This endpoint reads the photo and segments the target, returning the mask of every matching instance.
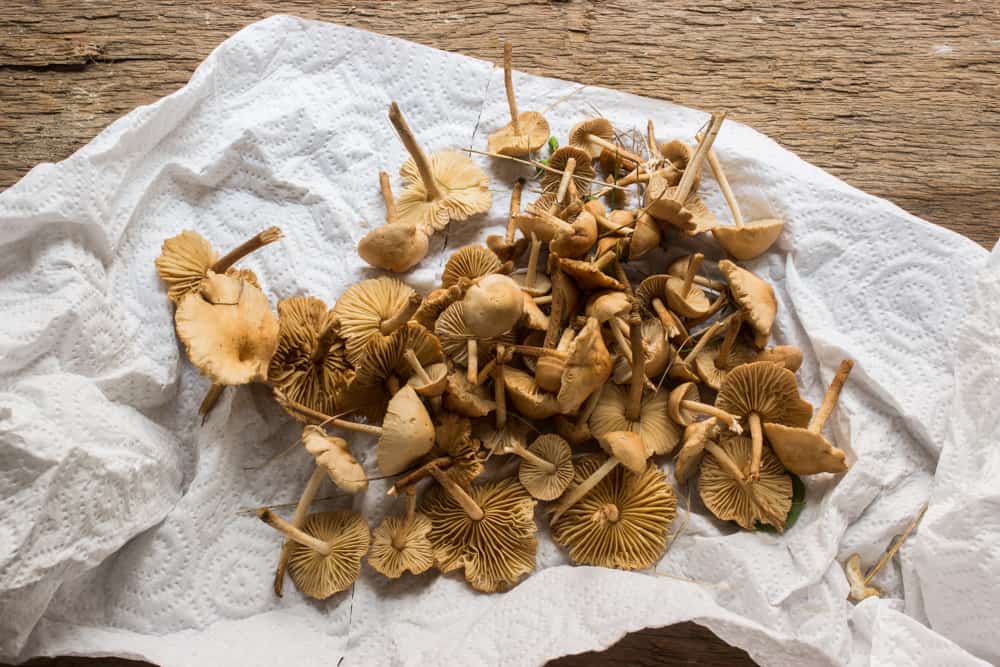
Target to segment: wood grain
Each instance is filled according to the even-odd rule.
[[[497,61],[502,40],[514,41],[517,66],[531,73],[567,78],[710,109],[724,109],[844,180],[990,247],[1000,234],[1000,80],[1000,3],[913,0],[879,4],[863,0],[753,2],[736,0],[517,2],[435,0],[317,3],[312,0],[285,0],[280,11],[395,35],[443,49]],[[6,1],[0,4],[0,188],[12,184],[37,162],[62,160],[115,119],[139,105],[150,103],[184,85],[196,65],[222,40],[247,24],[275,13],[278,3],[247,0],[206,4],[179,0],[156,2],[116,2],[85,0]],[[751,664],[745,653],[724,644],[698,625],[686,624],[632,634],[604,653],[565,657],[551,664],[561,667],[601,665]],[[86,663],[58,661],[37,664],[73,665]]]

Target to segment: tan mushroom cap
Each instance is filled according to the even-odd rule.
[[[570,145],[586,151],[591,159],[599,158],[604,148],[600,143],[591,141],[592,135],[609,142],[614,141],[615,137],[612,123],[606,118],[598,117],[581,121],[572,127],[567,138]]]
[[[845,575],[850,586],[850,592],[848,598],[852,601],[859,602],[869,597],[879,597],[883,593],[876,587],[872,586],[865,582],[866,576],[861,567],[861,559],[859,554],[855,553],[850,556],[844,565]]]
[[[509,332],[516,324],[523,314],[523,297],[520,288],[510,277],[494,274],[482,278],[478,284],[470,287],[462,301],[464,310],[463,315],[469,330],[478,338],[492,338]]]
[[[377,336],[371,338],[366,346],[356,370],[356,381],[361,385],[369,385],[380,384],[393,375],[407,380],[415,371],[405,356],[408,349],[413,351],[421,365],[425,367],[443,361],[442,347],[439,340],[422,326],[411,321],[398,328],[388,337]]]
[[[642,335],[646,354],[645,367],[646,376],[650,378],[658,377],[665,372],[674,352],[668,340],[666,330],[658,319],[643,319],[642,324]],[[631,373],[627,374],[630,378]]]
[[[775,423],[767,423],[763,425],[765,436],[786,469],[798,475],[809,475],[821,473],[841,473],[847,471],[846,455],[844,451],[833,446],[822,434],[813,432],[807,429],[790,427]]]
[[[567,414],[575,412],[585,400],[607,382],[612,372],[612,360],[600,332],[600,325],[596,318],[590,317],[570,345],[557,397],[557,402],[562,413]]]
[[[175,316],[177,334],[184,345],[189,359],[196,368],[215,383],[225,385],[236,385],[266,379],[270,360],[278,343],[279,324],[264,293],[246,281],[210,271],[198,291],[186,294],[178,304]]]
[[[543,434],[532,443],[528,451],[555,466],[555,469],[547,469],[528,459],[523,459],[519,466],[518,479],[531,496],[539,500],[550,501],[559,497],[565,490],[573,479],[575,470],[570,446],[563,438],[555,434]]]
[[[729,284],[731,292],[744,315],[744,321],[752,327],[757,335],[755,343],[762,348],[769,338],[777,311],[777,303],[772,286],[751,272],[727,260],[721,260],[718,265]]]
[[[635,570],[651,567],[661,558],[667,547],[668,529],[676,514],[676,497],[664,474],[654,465],[648,464],[637,475],[618,466],[552,524],[552,535],[555,542],[568,550],[570,559],[577,564]],[[601,456],[586,456],[577,462],[576,481],[580,483],[594,473],[601,465]]]
[[[565,170],[570,159],[576,160],[572,178],[577,193],[581,196],[589,191],[591,182],[595,178],[596,173],[591,163],[591,157],[588,152],[574,146],[562,146],[550,155],[548,166],[555,171],[544,171],[541,180],[542,190],[554,192],[558,189],[562,178],[562,173],[557,173]]]
[[[600,399],[589,421],[591,431],[595,438],[614,431],[631,431],[637,433],[641,438],[650,455],[668,454],[673,451],[680,439],[681,433],[680,428],[671,421],[667,414],[668,393],[662,390],[644,398],[641,405],[639,422],[631,422],[626,416],[627,390],[612,384],[605,386]]]
[[[309,597],[322,600],[348,588],[359,577],[362,559],[368,550],[370,542],[369,528],[362,515],[354,511],[341,510],[332,512],[315,513],[306,517],[302,531],[328,544],[330,548],[330,555],[325,555],[307,546],[297,543],[292,543],[288,569],[297,589]]]
[[[624,290],[625,286],[618,280],[605,273],[592,262],[564,258],[560,258],[559,262],[562,272],[571,277],[580,288],[586,290]]]
[[[184,295],[198,290],[209,271],[218,259],[218,254],[204,237],[192,230],[184,230],[178,235],[167,239],[163,242],[161,254],[155,261],[160,278],[167,285],[169,298],[177,304]]]
[[[526,291],[523,295],[523,311],[521,323],[527,328],[538,331],[546,331],[549,326],[549,316],[545,314],[530,295]]]
[[[646,448],[640,436],[630,431],[614,431],[601,434],[597,438],[602,448],[616,458],[624,467],[637,474],[645,469],[648,456]]]
[[[498,257],[488,247],[481,245],[467,245],[454,252],[449,258],[442,272],[441,282],[443,287],[447,288],[457,284],[463,277],[474,282],[483,277],[500,271],[503,266]]]
[[[749,438],[735,436],[723,440],[717,445],[709,445],[709,453],[716,446],[735,464],[735,470],[723,465],[713,454],[704,458],[700,466],[699,493],[706,507],[719,519],[734,521],[746,530],[753,530],[757,522],[769,524],[781,532],[792,503],[792,482],[781,463],[768,447],[764,448],[761,462],[759,479],[752,483],[746,481],[750,469],[752,444]]]
[[[302,439],[306,449],[314,458],[317,464],[327,471],[332,481],[341,489],[349,493],[355,493],[365,490],[369,484],[364,470],[354,457],[347,443],[343,438],[328,436],[321,428],[308,424],[303,431]]]
[[[550,242],[550,250],[561,257],[572,258],[578,258],[583,256],[594,246],[598,238],[598,231],[596,218],[589,211],[583,210],[573,217],[570,223],[572,227],[572,234],[565,230],[557,231],[555,236]]]
[[[359,241],[357,251],[362,260],[374,267],[393,272],[406,272],[418,264],[427,254],[429,246],[429,237],[422,229],[412,222],[396,222],[382,225],[370,231]]]
[[[715,390],[719,390],[725,378],[732,369],[743,364],[759,360],[755,349],[737,339],[730,349],[726,368],[720,368],[716,363],[720,353],[721,342],[714,342],[707,344],[703,350],[695,357],[694,366],[698,375],[707,386]]]
[[[434,332],[440,341],[443,350],[451,362],[465,366],[468,362],[468,340],[476,337],[472,332],[465,319],[465,308],[462,301],[449,305],[436,320]],[[492,352],[497,343],[514,344],[514,335],[508,332],[494,339],[478,339],[478,354],[480,359]]]
[[[388,516],[373,530],[371,548],[367,561],[375,570],[392,579],[398,578],[408,571],[415,575],[420,574],[430,569],[434,562],[433,548],[428,536],[432,527],[429,518],[420,513],[415,513],[409,523],[403,516]]]
[[[535,501],[515,478],[472,485],[467,489],[468,494],[483,511],[483,519],[475,520],[438,484],[424,492],[420,510],[431,520],[432,528],[429,537],[434,549],[437,566],[444,573],[464,567],[465,578],[474,589],[484,592],[498,592],[512,587],[523,577],[534,570],[537,547],[537,526],[534,520]]]
[[[412,288],[393,277],[384,276],[365,280],[350,287],[341,295],[334,308],[334,313],[340,321],[341,333],[346,343],[347,358],[354,366],[360,362],[366,345],[373,336],[384,335],[381,330],[383,323],[391,322],[393,318],[406,309],[416,293]]]
[[[799,369],[803,360],[803,354],[799,347],[791,345],[778,345],[759,352],[752,361],[766,361],[780,365],[793,372]]]
[[[764,219],[745,223],[742,227],[716,225],[710,230],[717,241],[727,252],[738,260],[747,260],[752,259],[762,254],[770,248],[780,235],[784,226],[784,221],[776,219]]]
[[[480,442],[472,437],[471,421],[466,417],[451,413],[444,412],[439,415],[435,428],[436,450],[449,457],[453,463],[443,472],[451,479],[464,487],[481,474],[483,470],[483,460],[480,456]]]
[[[812,413],[812,406],[800,397],[794,374],[786,369],[768,362],[754,362],[736,367],[728,374],[719,391],[715,406],[744,419],[755,412],[764,423],[772,422],[797,427],[807,427]]]
[[[430,380],[429,382],[415,373],[407,380],[407,384],[413,387],[416,392],[421,396],[431,398],[439,397],[445,392],[447,385],[448,366],[444,363],[433,363],[423,369]]]
[[[575,231],[570,223],[550,212],[540,205],[550,195],[544,195],[539,199],[528,206],[525,212],[515,216],[515,223],[523,235],[529,239],[533,236],[543,242],[551,242],[560,235],[573,235]],[[550,193],[553,200],[555,195]]]
[[[377,464],[382,475],[395,475],[403,471],[433,448],[435,441],[435,430],[433,422],[421,400],[411,386],[403,386],[390,400],[376,450]]]
[[[678,277],[667,277],[666,282],[666,290],[667,304],[671,310],[685,318],[696,318],[704,316],[711,309],[712,305],[704,291],[692,283],[685,294],[684,291],[685,280]]]
[[[337,406],[353,379],[354,373],[346,358],[344,342],[339,333],[339,324],[322,300],[312,297],[292,297],[278,302],[279,328],[277,345],[268,366],[268,381],[291,400],[322,413],[331,415],[338,412]]]
[[[496,403],[487,397],[485,388],[469,383],[464,373],[454,371],[448,374],[447,383],[447,391],[445,395],[445,407],[449,410],[467,417],[483,417],[496,409]]]
[[[445,229],[450,222],[458,222],[489,210],[492,203],[488,177],[472,159],[458,151],[443,151],[430,156],[430,166],[434,179],[443,196],[438,199],[433,198],[421,179],[416,163],[411,157],[400,169],[400,175],[408,185],[396,201],[400,222],[411,222],[420,227],[428,234]]]
[[[687,167],[694,155],[694,148],[688,143],[678,139],[674,139],[669,141],[660,143],[660,151],[666,163],[659,171],[669,185],[676,186],[680,181]],[[692,191],[697,191],[700,184],[701,173],[695,175]]]
[[[605,291],[591,295],[586,304],[585,312],[588,316],[596,318],[599,323],[604,323],[613,318],[627,316],[631,308],[631,301],[628,295],[622,291]]]
[[[700,395],[696,384],[692,382],[685,382],[680,384],[670,391],[667,411],[671,419],[676,423],[683,426],[687,426],[695,420],[697,414],[685,409],[682,404],[685,401],[700,401]]]
[[[548,122],[541,113],[532,111],[518,113],[517,118],[518,131],[515,131],[513,123],[509,123],[488,136],[488,150],[492,153],[516,157],[522,157],[543,147],[546,143],[550,135],[550,128]]]
[[[676,456],[674,474],[678,483],[686,483],[699,469],[703,456],[706,443],[716,435],[718,430],[717,421],[714,417],[705,420],[691,423],[684,429],[683,443]]]
[[[517,413],[528,419],[537,420],[547,419],[559,413],[559,406],[555,396],[543,390],[537,385],[533,376],[519,369],[507,366],[504,370],[504,382],[508,397]]]
[[[634,222],[633,232],[630,236],[627,246],[629,259],[634,260],[642,257],[660,246],[662,235],[660,228],[648,213],[642,212]]]

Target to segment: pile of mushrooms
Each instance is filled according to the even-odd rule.
[[[526,162],[538,171],[513,182],[506,234],[455,250],[443,267],[440,286],[424,296],[394,276],[382,275],[351,286],[332,305],[310,295],[284,298],[274,311],[252,272],[233,266],[246,255],[280,238],[278,229],[264,231],[220,259],[206,240],[190,230],[166,241],[156,265],[176,308],[176,330],[192,362],[213,384],[201,412],[206,415],[225,385],[267,383],[279,405],[303,427],[301,442],[312,457],[312,472],[289,521],[263,507],[258,516],[281,534],[274,589],[280,596],[286,569],[301,592],[322,599],[347,588],[359,574],[363,557],[382,576],[461,570],[474,589],[490,592],[507,589],[534,570],[540,522],[575,563],[629,569],[651,568],[666,552],[677,507],[674,485],[694,484],[707,511],[739,528],[785,530],[795,515],[795,476],[845,472],[848,457],[822,434],[853,364],[843,362],[817,412],[800,395],[795,373],[803,359],[798,347],[769,345],[779,304],[769,283],[742,263],[765,253],[782,232],[780,220],[745,222],[714,146],[726,116],[713,113],[694,145],[678,138],[660,141],[650,120],[640,146],[605,118],[581,119],[558,150],[543,114],[517,109],[507,45],[504,58],[510,122],[489,135],[487,155]],[[411,158],[400,170],[406,188],[395,198],[387,172],[378,174],[387,222],[360,240],[359,255],[373,266],[400,273],[420,264],[432,234],[490,209],[491,192],[486,174],[464,152],[449,150],[426,154],[394,102],[388,116]],[[366,517],[351,511],[308,513],[327,477],[341,494],[367,493],[370,479],[388,479],[397,509],[380,518],[372,534]],[[722,223],[699,196],[711,172],[727,203],[734,223]]]

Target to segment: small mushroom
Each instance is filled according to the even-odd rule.
[[[822,403],[812,418],[807,428],[791,427],[776,423],[767,423],[763,424],[764,432],[776,455],[790,472],[801,475],[809,475],[823,472],[836,473],[846,472],[847,468],[845,452],[835,447],[821,435],[821,430],[836,404],[843,386],[853,366],[852,360],[844,360],[840,365],[827,391]]]
[[[349,587],[359,577],[362,559],[368,550],[370,542],[369,528],[362,515],[356,512],[345,510],[311,514],[305,520],[301,529],[293,526],[265,507],[256,513],[260,519],[294,542],[289,559],[289,572],[297,588],[308,597],[323,600]]]
[[[585,256],[594,245],[598,238],[597,222],[593,215],[587,210],[581,210],[570,219],[572,234],[564,231],[558,232],[549,245],[550,251],[562,257],[571,258],[579,258]]]
[[[586,290],[598,290],[603,289],[624,290],[625,286],[617,279],[605,273],[604,269],[611,265],[616,259],[616,253],[613,249],[601,254],[592,261],[584,261],[565,258],[559,258],[559,264],[561,271],[571,277],[579,288]]]
[[[426,257],[429,245],[429,237],[423,228],[412,222],[399,222],[388,174],[383,171],[380,175],[380,187],[386,208],[386,224],[374,229],[364,236],[358,244],[358,255],[371,266],[393,272],[407,272]]]
[[[716,406],[747,421],[750,427],[753,451],[750,467],[750,481],[756,481],[759,473],[763,448],[763,437],[762,424],[767,421],[795,427],[806,427],[812,414],[812,406],[800,398],[794,374],[783,368],[769,362],[754,362],[737,367],[728,374],[719,391],[716,401]]]
[[[790,345],[779,345],[760,351],[752,361],[766,361],[780,365],[793,372],[797,371],[802,364],[803,358],[801,349],[796,346]]]
[[[691,259],[691,255],[681,255],[669,263],[667,267],[666,273],[672,276],[683,278],[686,276]],[[714,280],[700,274],[694,276],[694,284],[704,287],[716,292],[721,292],[727,289],[727,283],[720,281]]]
[[[397,329],[409,321],[420,305],[421,299],[412,288],[393,277],[384,276],[365,280],[350,287],[341,295],[333,310],[339,321],[341,334],[345,340],[347,357],[351,364],[357,366],[362,360],[365,347],[371,338],[377,336],[388,337]]]
[[[712,306],[704,291],[694,285],[694,279],[703,260],[703,254],[694,252],[690,259],[684,278],[671,277],[667,279],[665,293],[668,305],[672,311],[686,318],[702,318],[711,312]]]
[[[694,359],[694,367],[698,375],[706,385],[715,390],[719,389],[729,371],[742,364],[759,360],[756,350],[738,340],[738,336],[742,322],[742,317],[740,313],[735,313],[727,321],[725,336],[720,344],[708,344]]]
[[[433,548],[428,536],[432,527],[428,516],[415,512],[416,502],[415,490],[411,488],[406,495],[406,510],[404,516],[387,516],[373,531],[371,548],[367,562],[378,572],[392,579],[398,579],[407,570],[416,576],[430,569],[434,562]]]
[[[563,332],[555,348],[553,353],[542,353],[537,357],[534,378],[539,388],[548,392],[556,392],[560,390],[568,356],[568,351],[576,335],[575,330],[568,327]],[[524,350],[523,345],[519,349]]]
[[[443,270],[441,279],[442,287],[447,288],[457,284],[464,278],[474,284],[483,277],[500,272],[503,265],[494,252],[485,246],[479,245],[468,245],[459,249],[450,256]]]
[[[589,425],[589,421],[601,398],[603,392],[593,392],[581,409],[574,420],[562,415],[556,416],[555,423],[557,433],[569,442],[574,447],[580,446],[593,438]]]
[[[657,274],[649,276],[643,280],[635,291],[636,296],[644,307],[656,315],[666,332],[669,339],[682,338],[687,338],[687,331],[679,317],[667,308],[666,303],[667,286],[672,276],[665,274]]]
[[[480,386],[469,382],[463,373],[456,371],[449,373],[447,380],[447,391],[445,397],[445,407],[451,411],[467,417],[484,417],[496,408],[496,404],[486,396],[485,390]]]
[[[721,260],[718,266],[729,284],[731,293],[742,312],[744,321],[749,324],[756,333],[755,342],[758,348],[762,348],[767,344],[777,312],[777,303],[772,286],[751,272],[727,260]]]
[[[528,373],[515,368],[506,368],[504,374],[504,380],[507,392],[516,411],[525,418],[533,420],[544,420],[559,413],[559,406],[555,396],[545,391],[537,385],[534,377]]]
[[[753,452],[753,446],[749,438],[734,436],[717,443],[709,441],[705,445],[705,450],[711,455],[703,460],[700,468],[699,493],[706,507],[719,519],[736,521],[745,530],[753,530],[758,521],[772,526],[782,533],[792,504],[792,481],[779,461],[768,448],[763,450],[757,480],[750,482]]]
[[[542,148],[549,139],[549,124],[541,113],[532,111],[519,113],[516,101],[512,78],[512,44],[508,41],[504,45],[504,69],[506,94],[511,118],[511,122],[488,136],[488,148],[489,152],[507,156],[522,157]]]
[[[700,378],[695,371],[695,360],[701,355],[704,350],[725,326],[725,321],[718,320],[700,332],[690,336],[688,341],[698,335],[698,340],[685,357],[681,357],[679,353],[675,355],[668,367],[668,374],[671,378],[687,382],[699,382]]]
[[[882,593],[877,587],[871,586],[867,583],[865,575],[861,569],[861,564],[860,555],[855,553],[850,556],[844,565],[845,575],[850,585],[849,600],[859,602],[869,597],[880,597]]]
[[[541,184],[544,191],[556,193],[556,202],[564,204],[571,181],[576,192],[581,196],[589,191],[590,185],[596,175],[592,165],[590,155],[582,149],[572,146],[565,146],[560,148],[550,156],[547,168],[541,179]]]
[[[638,419],[629,419],[625,412],[629,394],[626,390],[611,384],[605,387],[589,421],[590,431],[597,438],[610,432],[621,431],[633,431],[639,435],[650,454],[670,454],[678,443],[681,435],[679,427],[672,422],[667,415],[668,394],[664,389],[645,397],[642,402]]]
[[[550,242],[560,235],[571,236],[576,232],[572,225],[545,208],[537,205],[542,199],[526,207],[525,211],[517,215],[515,219],[518,228],[527,239],[535,237],[542,242]]]
[[[692,423],[685,427],[682,445],[676,454],[674,474],[677,482],[682,484],[687,482],[699,468],[703,457],[705,445],[714,438],[717,433],[717,423],[714,417],[704,420]]]
[[[592,159],[600,158],[603,151],[607,151],[613,156],[631,168],[645,162],[644,158],[628,150],[615,142],[615,133],[611,123],[607,118],[598,117],[579,122],[570,129],[569,136],[569,145],[584,149]]]
[[[434,330],[439,316],[451,305],[461,300],[472,282],[461,278],[458,283],[446,289],[440,288],[431,292],[422,302],[420,306],[411,318],[429,330]]]
[[[668,528],[676,515],[676,498],[662,471],[654,465],[645,465],[641,473],[636,474],[619,467],[614,470],[552,524],[552,535],[555,542],[568,550],[570,558],[574,563],[631,570],[651,568],[667,549]],[[589,456],[580,460],[577,475],[581,483],[600,467],[600,457]]]
[[[521,322],[522,326],[528,329],[541,332],[547,331],[549,324],[549,316],[544,313],[532,297],[528,293],[523,293],[523,310]]]
[[[502,453],[513,454],[521,458],[518,475],[519,480],[531,496],[539,500],[549,501],[558,498],[572,481],[574,474],[574,468],[570,446],[563,438],[554,434],[545,434],[540,436],[527,448],[518,445],[509,448]]]
[[[434,332],[439,339],[443,350],[451,362],[468,367],[469,384],[477,384],[480,357],[490,355],[498,342],[509,344],[514,342],[513,334],[507,332],[496,338],[486,339],[478,338],[466,322],[466,309],[463,302],[459,301],[446,308],[436,320]]]
[[[598,321],[594,318],[588,318],[586,323],[570,344],[557,398],[560,411],[564,414],[574,413],[589,396],[605,385],[612,371],[612,360],[601,336]]]
[[[511,353],[504,346],[498,345],[493,371],[494,401],[496,405],[494,413],[494,428],[486,432],[482,437],[483,445],[491,452],[514,452],[523,450],[527,437],[529,426],[521,421],[508,421],[506,394],[505,369]]]
[[[412,349],[405,352],[407,361],[415,373],[406,382],[421,396],[433,399],[440,397],[446,391],[448,370],[446,363],[433,363],[425,368]]]
[[[529,258],[526,270],[513,273],[511,277],[521,288],[525,293],[533,297],[546,295],[551,291],[551,282],[546,274],[539,271],[538,262],[542,243],[535,234],[530,235]]]
[[[631,431],[614,431],[597,436],[602,448],[611,453],[609,457],[576,485],[566,491],[552,508],[551,525],[555,526],[562,515],[582,499],[620,464],[624,465],[631,473],[640,474],[646,469],[649,454],[639,436]]]
[[[597,199],[593,199],[586,202],[584,207],[593,217],[598,226],[607,233],[624,236],[632,234],[635,220],[634,214],[629,211],[619,210],[613,211],[609,214],[603,203]]]
[[[722,410],[717,407],[699,402],[698,388],[694,382],[686,382],[679,385],[671,391],[668,406],[668,414],[675,423],[686,427],[695,421],[695,415],[701,414],[713,417],[726,424],[730,431],[737,434],[743,433],[739,423],[739,418]]]
[[[356,370],[355,383],[362,387],[367,387],[385,384],[390,394],[396,394],[400,380],[406,380],[413,374],[417,372],[410,357],[412,355],[421,367],[443,362],[442,348],[439,340],[422,326],[414,322],[407,322],[387,337],[377,336],[371,338],[366,346]]]
[[[506,333],[514,327],[523,313],[523,298],[519,287],[513,280],[506,276],[495,274],[484,277],[477,285],[471,286],[463,299],[464,317],[469,330],[477,337],[487,339],[496,337]]]
[[[515,233],[517,229],[516,218],[520,213],[521,198],[525,182],[525,178],[518,178],[512,189],[509,210],[508,221],[504,236],[492,235],[487,237],[486,244],[497,256],[501,262],[516,261],[523,253],[527,245],[527,238],[515,239]]]
[[[653,250],[659,247],[662,239],[662,234],[659,227],[648,213],[640,212],[634,217],[633,232],[629,237],[629,241],[625,246],[629,260],[639,259]],[[611,224],[618,224],[613,219]]]
[[[408,186],[397,200],[397,209],[400,222],[410,222],[420,227],[428,235],[446,228],[450,222],[462,221],[474,215],[488,211],[492,202],[488,177],[468,156],[456,151],[445,151],[433,154],[429,159],[421,148],[396,103],[392,102],[389,112],[389,118],[411,158],[401,167],[400,174]]]

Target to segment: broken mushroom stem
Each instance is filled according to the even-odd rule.
[[[393,548],[397,550],[403,550],[407,545],[407,535],[415,513],[416,503],[416,490],[413,486],[406,489],[405,512],[402,521],[392,536],[391,541]]]
[[[647,131],[646,136],[647,146],[651,156],[651,161],[655,164],[662,162],[663,156],[658,143],[655,137],[654,125],[652,119],[647,119]]]
[[[409,489],[414,488],[417,483],[430,476],[430,469],[432,466],[439,470],[445,470],[449,468],[453,465],[453,459],[448,456],[442,456],[427,462],[398,479],[391,488],[387,491],[387,495],[393,496],[397,495],[401,492],[407,492]]]
[[[470,338],[466,340],[467,350],[467,378],[470,383],[477,383],[479,373],[478,344],[478,340],[475,338]]]
[[[273,226],[257,234],[232,250],[221,258],[220,257],[210,269],[217,274],[223,274],[237,262],[253,252],[261,248],[282,238],[283,234],[279,227]]]
[[[315,465],[297,504],[294,510],[291,525],[296,528],[301,528],[308,512],[309,507],[317,494],[320,486],[327,473],[322,465]],[[283,545],[276,568],[273,586],[276,595],[282,598],[283,592],[284,575],[291,555],[293,541],[287,539]]]
[[[685,273],[683,287],[681,291],[682,297],[686,299],[691,290],[693,282],[696,276],[704,258],[703,253],[693,253],[689,259]]]
[[[760,476],[760,468],[763,452],[763,441],[762,422],[759,414],[755,412],[751,412],[748,417],[751,433],[752,443],[750,467],[748,477],[749,481],[756,482]]]
[[[849,359],[845,359],[841,363],[833,378],[820,406],[812,418],[808,426],[808,430],[814,433],[820,433],[822,429],[837,403],[842,389],[855,363]]]
[[[712,441],[706,441],[705,450],[711,454],[719,464],[746,492],[746,497],[779,532],[783,532],[784,524],[787,517],[777,516],[770,508],[756,500],[754,494],[750,491],[749,484],[743,472],[735,462],[719,445]]]
[[[532,231],[531,236],[531,242],[527,269],[523,285],[525,289],[532,289],[536,283],[538,263],[542,242],[538,239],[536,234]]]
[[[636,309],[634,308],[629,320],[629,335],[631,343],[631,375],[628,401],[626,405],[625,415],[628,420],[632,422],[638,421],[641,413],[642,397],[645,384],[645,353],[643,343],[641,327],[641,320]]]
[[[507,348],[513,352],[532,357],[550,356],[564,361],[568,359],[570,355],[566,352],[562,352],[556,349],[527,345],[511,345]]]
[[[579,484],[567,491],[554,508],[551,519],[549,524],[554,524],[563,514],[580,500],[618,466],[621,460],[611,455],[601,466]]]
[[[719,348],[718,353],[714,362],[716,367],[721,370],[728,370],[731,352],[742,324],[742,314],[738,312],[732,315],[727,322],[726,334]]]
[[[275,391],[275,398],[283,407],[303,417],[314,420],[323,425],[330,425],[354,432],[381,435],[383,430],[381,427],[349,421],[328,415],[308,407]]]
[[[495,419],[496,430],[499,432],[506,426],[507,418],[507,411],[505,387],[504,374],[504,358],[507,353],[504,345],[498,345],[496,349],[493,376],[494,385]]]
[[[502,453],[515,455],[533,464],[547,474],[552,474],[556,472],[557,468],[555,464],[532,452],[519,443],[513,442],[503,448]]]
[[[442,193],[433,175],[430,160],[417,141],[396,102],[394,101],[390,104],[389,119],[405,148],[413,160],[419,172],[421,180],[427,193],[428,201],[442,199]]]
[[[503,59],[504,67],[504,77],[507,101],[511,118],[511,126],[515,135],[520,135],[520,127],[518,121],[518,110],[512,78],[512,42],[504,42],[504,55]]]
[[[563,170],[561,179],[557,190],[556,199],[557,203],[562,203],[565,199],[570,182],[576,167],[576,159],[570,156],[567,160]]]
[[[682,203],[686,201],[711,147],[714,142],[725,119],[726,113],[713,113],[703,140],[699,143],[681,178],[676,189],[672,194],[672,199],[677,202]]]
[[[689,400],[684,399],[680,403],[681,408],[693,412],[715,417],[727,425],[730,430],[737,434],[742,433],[738,417],[712,405],[706,404],[699,401]]]
[[[387,319],[382,321],[379,326],[379,330],[381,334],[387,336],[391,334],[411,319],[413,315],[420,307],[422,300],[419,294],[411,294],[406,302],[396,314]]]
[[[450,477],[444,473],[434,465],[429,465],[428,470],[429,474],[433,477],[460,507],[465,511],[469,518],[475,521],[482,520],[485,515],[482,509],[468,493],[457,483]]]
[[[903,545],[910,535],[916,528],[923,517],[928,507],[927,503],[925,503],[918,514],[907,526],[903,533],[899,535],[892,541],[890,546],[875,565],[865,574],[863,581],[865,585],[869,584],[883,567],[887,564]]]
[[[287,538],[306,547],[310,548],[324,556],[328,556],[332,551],[331,546],[327,543],[306,533],[283,519],[266,507],[258,510],[257,513],[258,518],[282,534]]]
[[[617,505],[613,503],[607,503],[594,512],[593,519],[595,522],[604,521],[611,523],[617,522],[620,518],[620,511]]]
[[[521,201],[523,189],[526,181],[523,177],[519,177],[515,183],[511,192],[508,221],[505,232],[505,241],[508,246],[514,243],[517,226],[516,219],[520,212]]]
[[[392,191],[389,174],[384,171],[379,171],[380,189],[386,210],[385,217],[386,223],[391,224],[398,222],[398,216]]]
[[[707,159],[711,169],[729,208],[733,216],[735,227],[739,229],[744,227],[744,220],[738,204],[722,166],[714,150],[710,149],[707,153]],[[699,132],[696,136],[699,142],[703,142],[704,132]]]

